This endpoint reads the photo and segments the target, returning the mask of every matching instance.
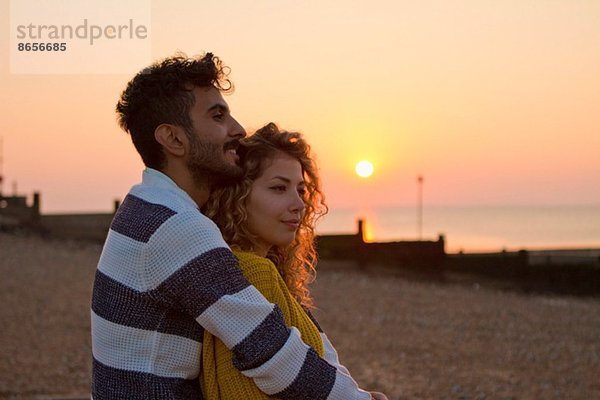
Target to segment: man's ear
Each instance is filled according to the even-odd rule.
[[[180,127],[169,124],[161,124],[156,128],[154,133],[156,141],[163,146],[165,152],[177,157],[181,157],[185,155],[189,146],[189,140],[184,130]]]

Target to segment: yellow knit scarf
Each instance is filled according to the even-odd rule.
[[[283,314],[287,327],[294,326],[300,331],[303,341],[312,347],[322,357],[324,352],[322,340],[317,328],[297,300],[292,296],[274,264],[269,260],[252,253],[239,251],[234,251],[244,275],[269,301],[279,306]],[[202,367],[200,376],[203,395],[206,400],[248,399],[248,400],[273,398],[260,391],[253,381],[243,375],[232,364],[232,353],[223,342],[205,330],[202,345]]]

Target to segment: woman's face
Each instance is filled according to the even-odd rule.
[[[250,193],[246,203],[248,218],[248,230],[258,237],[256,253],[265,257],[269,249],[273,246],[285,246],[291,243],[294,239],[304,212],[303,194],[305,190],[305,185],[301,165],[298,160],[284,153],[278,153],[275,158],[266,162],[266,167],[261,174],[252,184]]]

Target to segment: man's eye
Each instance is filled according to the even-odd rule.
[[[216,120],[220,120],[219,121],[223,119],[224,115],[223,113],[218,113],[220,114],[216,114],[212,117]]]

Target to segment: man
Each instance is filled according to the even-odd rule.
[[[128,132],[146,167],[142,183],[132,188],[114,217],[98,266],[92,301],[92,342],[93,358],[92,395],[95,400],[112,399],[202,399],[199,381],[202,333],[205,328],[220,339],[233,351],[235,366],[265,393],[284,399],[369,399],[372,395],[360,389],[344,370],[338,369],[319,357],[314,350],[302,342],[297,329],[285,327],[279,308],[268,302],[243,276],[234,257],[214,224],[200,213],[199,209],[207,199],[214,182],[241,177],[242,172],[237,163],[236,146],[246,133],[232,116],[221,92],[230,91],[232,87],[218,58],[209,53],[198,59],[174,56],[143,70],[130,81],[117,106],[121,127]]]

